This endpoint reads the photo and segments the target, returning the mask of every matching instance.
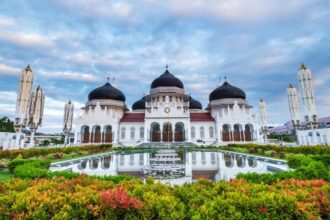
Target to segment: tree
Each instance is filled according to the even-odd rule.
[[[9,119],[9,118],[5,116],[4,118],[3,116],[0,120],[0,132],[15,132],[14,127],[14,122]]]

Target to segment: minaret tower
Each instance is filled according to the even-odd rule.
[[[64,143],[66,145],[68,141],[68,136],[71,131],[72,127],[73,116],[74,106],[70,99],[69,102],[65,104],[64,113],[64,117],[63,132],[65,136]]]
[[[315,100],[313,84],[312,74],[311,70],[307,68],[304,64],[302,64],[300,69],[298,72],[298,78],[301,91],[304,105],[305,107],[305,120],[307,124],[310,128],[317,128],[318,122],[317,114],[316,111]]]
[[[20,146],[20,138],[22,130],[27,126],[30,103],[32,88],[34,77],[34,75],[30,67],[30,65],[27,65],[27,67],[21,71],[18,90],[17,97],[16,107],[15,118],[15,123],[16,139],[15,148],[19,148]]]
[[[263,136],[265,144],[267,141],[267,134],[266,117],[267,117],[266,110],[266,103],[262,100],[264,99],[260,99],[259,106],[259,113],[261,129],[260,131]]]
[[[287,89],[288,101],[291,117],[292,123],[295,130],[299,128],[300,124],[299,116],[298,105],[297,93],[297,89],[293,87],[291,83],[290,83]]]
[[[28,125],[30,129],[31,133],[30,140],[30,147],[34,147],[34,136],[36,131],[38,127],[42,125],[43,114],[44,110],[44,105],[45,95],[43,91],[39,85],[36,89],[36,91],[32,92],[31,100],[30,105],[29,114],[29,118]]]

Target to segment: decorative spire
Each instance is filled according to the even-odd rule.
[[[264,99],[260,98],[260,102],[263,102],[263,100]]]
[[[293,85],[290,83],[289,82],[288,88],[293,88]]]
[[[115,77],[113,77],[112,79],[113,81],[113,85],[115,82]]]
[[[307,69],[304,63],[301,64],[301,69],[307,70],[305,69]]]
[[[32,71],[30,65],[28,64],[26,68],[26,71]]]
[[[166,64],[166,65],[165,68],[166,66],[166,71],[168,71],[168,64]]]
[[[227,82],[227,78],[226,74],[224,78],[225,82]]]
[[[110,79],[109,75],[107,78],[107,82],[109,83]]]

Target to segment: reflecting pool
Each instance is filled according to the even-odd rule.
[[[269,158],[250,155],[219,150],[184,150],[162,149],[155,150],[141,150],[119,151],[66,161],[62,162],[52,163],[50,169],[51,171],[64,170],[91,175],[106,175],[110,176],[124,174],[145,179],[150,176],[157,180],[165,183],[176,184],[190,183],[195,181],[200,178],[204,178],[212,181],[227,180],[234,178],[239,173],[243,173],[254,172],[259,173],[280,172],[288,169],[286,161]]]

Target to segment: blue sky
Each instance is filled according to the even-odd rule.
[[[46,100],[43,127],[38,131],[49,132],[61,131],[64,103],[70,99],[74,101],[76,107],[75,114],[79,114],[79,109],[87,100],[88,93],[93,89],[105,83],[108,76],[115,77],[115,85],[126,94],[128,108],[145,93],[148,93],[151,81],[164,72],[167,63],[170,71],[183,81],[186,92],[190,93],[206,107],[209,93],[220,84],[219,75],[223,79],[225,75],[230,83],[243,89],[257,114],[257,102],[261,97],[267,102],[268,122],[281,124],[290,119],[286,95],[287,84],[291,82],[297,87],[297,72],[302,61],[313,71],[318,112],[320,117],[330,115],[330,1],[324,0],[209,0],[175,0],[163,1],[149,0],[133,1],[77,0],[73,1],[65,0],[31,0],[1,1],[0,11],[0,116],[14,116],[18,77],[21,69],[30,64],[35,74],[35,86],[40,84],[47,96]]]

